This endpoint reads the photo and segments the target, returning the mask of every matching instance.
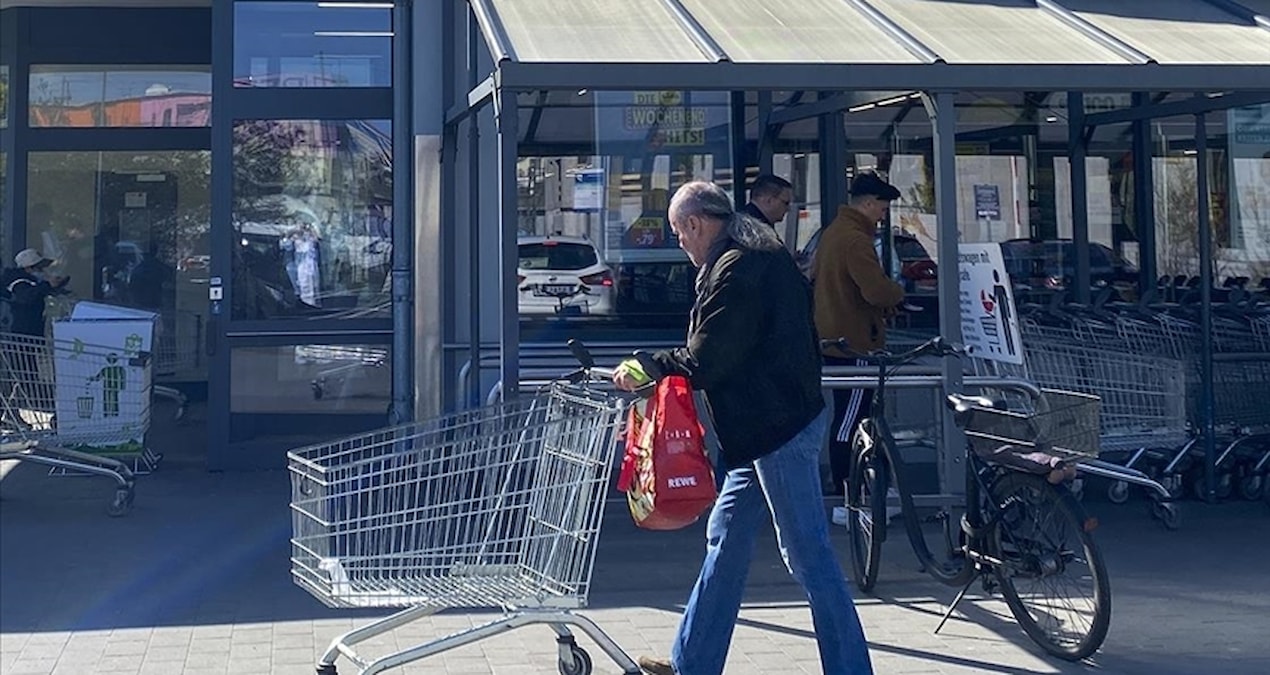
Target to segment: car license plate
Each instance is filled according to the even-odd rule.
[[[541,296],[553,296],[553,297],[574,295],[576,289],[576,285],[558,284],[549,284],[547,285],[540,285],[536,287],[535,294]]]

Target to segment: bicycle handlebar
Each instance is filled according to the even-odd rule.
[[[872,365],[891,366],[904,365],[924,356],[933,355],[943,357],[952,356],[961,357],[967,355],[967,350],[963,345],[945,340],[942,336],[936,336],[913,349],[897,354],[882,349],[865,355],[849,348],[845,338],[839,338],[835,340],[821,340],[822,349],[833,347],[852,357],[862,360]]]

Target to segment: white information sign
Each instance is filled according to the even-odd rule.
[[[1022,345],[1010,280],[1006,271],[999,244],[975,244],[959,244],[960,304],[963,341],[970,355],[980,358],[1019,365],[1023,363]]]
[[[156,315],[142,311],[81,302],[76,305],[70,320],[55,321],[53,327],[57,425],[59,439],[96,451],[132,454],[141,452],[149,422],[151,393],[150,354],[152,350]]]
[[[573,207],[575,211],[598,211],[604,208],[605,200],[604,169],[583,169],[577,171],[574,175]]]

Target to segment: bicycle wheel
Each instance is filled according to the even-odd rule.
[[[852,460],[847,489],[848,523],[851,546],[851,561],[856,583],[861,591],[868,592],[874,587],[880,565],[882,543],[886,526],[886,499],[888,472],[885,454],[879,451],[877,430],[870,419],[862,421],[852,435]]]
[[[1062,659],[1074,661],[1088,657],[1100,647],[1109,628],[1111,599],[1106,569],[1099,550],[1086,528],[1082,509],[1065,489],[1051,485],[1039,476],[1008,471],[992,484],[992,495],[1001,514],[991,540],[995,556],[1003,562],[994,571],[1011,612],[1029,637],[1047,652]]]

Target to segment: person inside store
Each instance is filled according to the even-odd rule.
[[[825,365],[865,365],[853,354],[866,354],[884,347],[886,342],[886,321],[904,301],[904,288],[888,276],[881,264],[874,244],[877,227],[886,215],[892,202],[900,197],[900,191],[870,171],[858,175],[850,185],[848,203],[840,207],[837,216],[823,232],[814,259],[815,325],[822,340],[844,339],[852,354],[831,346],[824,353]],[[871,399],[867,389],[834,389],[834,414],[830,427],[830,468],[832,476],[832,494],[842,496],[850,465],[850,440],[858,421],[868,416]]]
[[[70,277],[50,274],[47,269],[55,262],[34,249],[28,248],[15,255],[15,267],[4,270],[0,279],[0,296],[8,307],[11,321],[8,332],[40,337],[45,336],[45,300],[50,296],[68,293],[67,286]]]
[[[812,316],[812,295],[800,271],[771,228],[734,209],[726,191],[712,182],[691,182],[678,189],[667,211],[671,227],[698,274],[686,346],[646,354],[637,370],[623,363],[614,373],[614,385],[631,392],[648,380],[677,375],[686,377],[694,389],[703,390],[726,470],[724,482],[707,520],[705,560],[686,606],[668,658],[643,656],[638,665],[650,675],[717,675],[722,674],[735,627],[756,539],[765,517],[771,518],[784,562],[809,599],[823,673],[867,675],[872,672],[868,644],[829,537],[818,466],[828,417],[821,387],[821,356]]]
[[[792,184],[783,178],[769,174],[761,174],[755,178],[750,187],[750,200],[743,209],[744,213],[772,227],[784,221],[793,198]]]

